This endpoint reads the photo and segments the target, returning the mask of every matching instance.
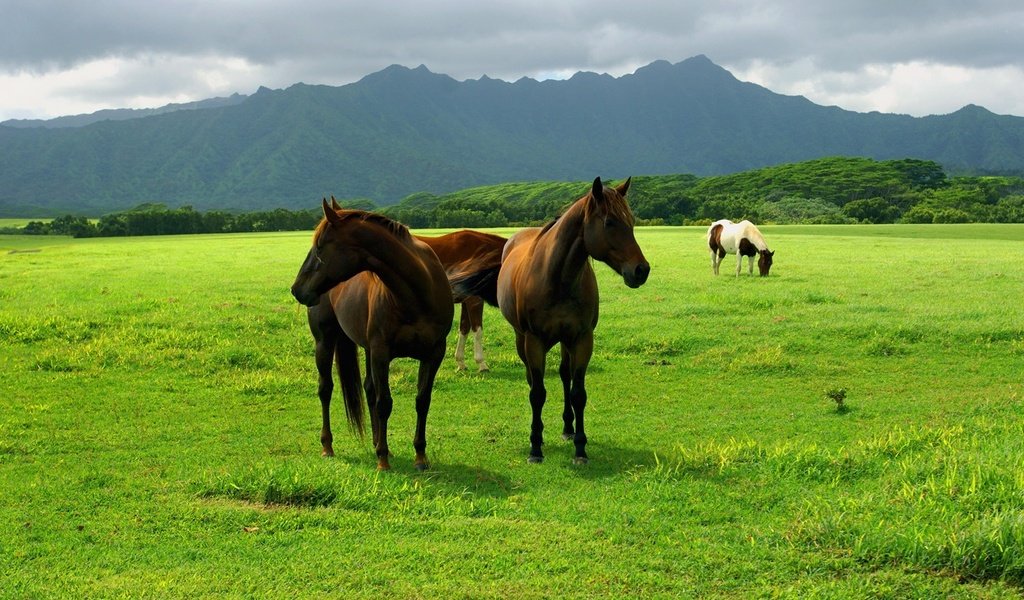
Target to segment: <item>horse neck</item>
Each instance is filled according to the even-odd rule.
[[[759,231],[755,229],[751,229],[747,234],[748,240],[754,245],[758,252],[764,252],[768,251],[768,247],[764,238]]]
[[[400,304],[407,307],[416,306],[426,307],[434,296],[433,289],[433,279],[427,267],[410,242],[400,239],[380,225],[363,223],[353,236],[367,255],[367,270],[376,274]]]
[[[546,231],[538,239],[537,243],[546,247],[534,249],[540,250],[543,257],[541,265],[545,278],[558,288],[563,288],[575,284],[580,278],[589,257],[585,244],[583,233],[584,229],[584,218],[583,201],[577,201]]]

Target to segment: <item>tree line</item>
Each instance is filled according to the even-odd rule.
[[[731,175],[699,178],[688,174],[634,177],[628,198],[640,225],[703,225],[720,218],[749,219],[759,223],[940,223],[1001,222],[1024,223],[1024,178],[1005,176],[948,176],[939,163],[913,159],[882,161],[864,158],[833,157],[748,171]],[[343,206],[380,212],[413,228],[476,228],[537,225],[553,218],[589,189],[588,182],[533,182],[485,186],[442,195],[418,192],[391,206],[378,207],[365,198],[342,202]],[[59,234],[80,237],[311,230],[322,216],[317,201],[311,209],[294,211],[285,209],[240,213],[217,211],[199,212],[188,206],[169,208],[162,204],[147,204],[92,220],[82,216],[65,215],[50,222],[32,221],[21,232],[29,234]]]

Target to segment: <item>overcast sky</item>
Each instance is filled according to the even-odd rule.
[[[804,95],[815,103],[860,111],[896,112],[914,115],[947,114],[973,102],[1001,114],[1024,115],[1024,0],[884,0],[829,2],[818,0],[759,1],[521,0],[277,0],[0,0],[0,121],[11,118],[48,118],[109,108],[141,108],[255,91],[260,85],[279,89],[295,83],[342,85],[395,63],[411,67],[422,65],[461,80],[487,76],[503,80],[561,78],[581,70],[621,76],[660,58],[674,63],[701,53],[739,77],[780,93]]]

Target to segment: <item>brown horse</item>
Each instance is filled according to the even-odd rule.
[[[432,248],[446,270],[450,274],[461,272],[467,265],[472,264],[479,268],[500,265],[502,251],[507,239],[498,235],[469,230],[462,230],[436,237],[414,236]],[[455,358],[458,370],[466,370],[465,358],[465,347],[469,333],[474,332],[474,356],[479,372],[489,371],[483,352],[482,323],[484,302],[479,296],[453,297],[454,302],[461,305],[459,332],[455,353]],[[331,207],[337,211],[343,209],[332,195],[331,200]]]
[[[367,373],[364,384],[378,466],[382,470],[390,469],[387,426],[393,403],[389,382],[389,364],[395,357],[410,357],[420,361],[416,401],[417,421],[413,443],[416,469],[427,469],[425,428],[434,380],[445,353],[445,346],[454,313],[450,286],[444,270],[432,249],[412,237],[405,226],[380,215],[357,210],[334,210],[323,200],[324,218],[314,232],[312,245],[291,289],[293,296],[308,308],[309,325],[315,341],[322,419],[321,440],[325,457],[334,455],[329,411],[333,386],[331,361],[336,360],[349,424],[362,435],[363,419],[357,345],[365,349]]]
[[[448,273],[457,273],[470,263],[482,267],[500,265],[502,251],[507,239],[498,235],[469,230],[463,230],[436,237],[414,236],[432,248]],[[455,297],[456,302],[461,304],[459,335],[455,352],[455,359],[459,370],[467,370],[464,358],[466,341],[469,333],[474,332],[474,358],[481,373],[489,370],[484,358],[482,333],[483,301],[479,296]]]
[[[633,235],[634,218],[625,199],[630,179],[615,188],[603,186],[600,178],[596,178],[589,193],[572,204],[559,218],[542,228],[525,229],[512,236],[506,245],[500,269],[480,269],[452,279],[455,289],[463,293],[475,293],[496,304],[515,331],[517,352],[526,367],[532,411],[529,462],[542,462],[543,424],[541,414],[547,396],[543,380],[547,353],[557,342],[561,347],[560,376],[564,393],[563,438],[574,440],[576,463],[587,463],[584,411],[586,404],[585,375],[593,349],[593,333],[598,321],[598,289],[595,275],[588,259],[593,258],[605,263],[621,275],[626,285],[634,289],[645,283],[651,269]]]

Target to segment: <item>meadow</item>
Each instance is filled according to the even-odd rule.
[[[527,465],[529,410],[524,372],[515,352],[511,330],[493,307],[484,314],[488,373],[455,372],[453,332],[435,391],[427,432],[432,469],[420,475],[411,466],[416,364],[402,359],[393,363],[392,472],[378,473],[369,440],[350,435],[335,409],[335,459],[321,459],[313,350],[303,311],[288,290],[309,243],[309,233],[80,239],[0,235],[0,597],[398,597],[402,598],[763,597],[1019,597],[1024,586],[1024,426],[1021,372],[1024,362],[1024,225],[867,225],[863,226],[772,226],[761,228],[776,255],[771,277],[734,277],[731,256],[714,278],[699,227],[641,228],[636,235],[653,268],[648,284],[633,291],[598,263],[602,314],[588,378],[588,465],[572,465],[573,445],[561,442],[557,351],[549,355],[546,461]]]

